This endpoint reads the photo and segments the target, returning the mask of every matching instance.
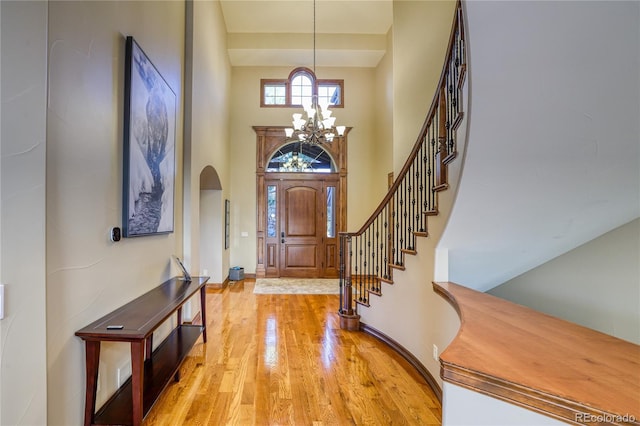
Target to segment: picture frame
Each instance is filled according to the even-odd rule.
[[[230,200],[226,199],[225,202],[225,249],[228,249],[230,246]]]
[[[176,118],[177,112],[176,94],[132,36],[126,37],[125,60],[123,144],[123,237],[131,237],[174,232],[174,226]]]

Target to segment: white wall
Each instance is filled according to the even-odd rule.
[[[640,78],[640,2],[594,1],[550,2],[528,1],[510,2],[472,1],[465,3],[468,21],[469,74],[471,83],[470,137],[464,174],[451,219],[439,247],[449,249],[450,279],[460,284],[485,291],[600,235],[640,216]]]
[[[569,424],[538,413],[462,387],[457,385],[445,382],[443,390],[442,421],[442,426],[466,426],[470,425],[481,426],[540,426]]]
[[[48,3],[43,1],[20,2],[2,1],[0,5],[1,28],[1,81],[0,208],[0,283],[5,284],[5,317],[0,323],[0,425],[43,425],[47,422],[46,331],[45,232],[46,110],[47,24]]]
[[[636,219],[523,274],[489,291],[491,294],[629,341],[640,344],[640,219]]]

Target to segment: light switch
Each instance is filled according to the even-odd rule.
[[[5,301],[4,294],[4,284],[0,284],[0,320],[4,318],[4,299]]]
[[[248,237],[248,232],[244,231],[241,232],[241,237]]]

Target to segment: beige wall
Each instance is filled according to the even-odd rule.
[[[185,211],[190,212],[185,215],[184,254],[186,262],[194,273],[202,273],[206,268],[212,282],[221,283],[227,275],[229,265],[230,251],[224,249],[224,221],[223,202],[205,206],[205,215],[201,216],[200,174],[206,166],[212,166],[218,176],[221,186],[221,193],[215,195],[216,199],[230,198],[230,183],[229,119],[229,96],[231,84],[231,69],[227,56],[225,27],[219,1],[195,1],[189,2],[188,15],[187,37],[193,40],[193,51],[187,51],[185,106],[185,175]],[[205,254],[210,257],[202,260],[200,249],[202,244],[211,248]],[[209,201],[213,201],[213,194],[205,194]],[[212,259],[212,253],[217,253],[218,259]]]
[[[297,110],[286,108],[260,108],[260,78],[286,78],[293,68],[234,67],[231,96],[231,172],[231,264],[244,267],[246,273],[254,273],[256,264],[256,184],[255,179],[256,135],[251,126],[285,126],[291,123],[291,114]],[[341,69],[317,69],[317,78],[344,79],[345,107],[335,109],[334,114],[337,118],[337,124],[353,127],[348,136],[348,230],[354,230],[361,226],[382,198],[384,188],[373,183],[380,172],[376,165],[376,139],[374,123],[374,104],[375,70],[366,68],[349,68]],[[241,232],[247,232],[248,237],[242,237]]]
[[[47,2],[40,1],[22,2],[1,1],[0,5],[1,23],[1,109],[0,218],[0,282],[5,285],[4,319],[0,323],[0,425],[46,425],[47,398],[46,349],[45,225],[46,96],[47,36]]]
[[[48,324],[58,324],[48,328],[49,424],[81,424],[84,389],[84,345],[72,332],[161,283],[176,272],[170,258],[172,254],[184,255],[192,272],[201,273],[199,250],[201,231],[199,174],[209,164],[216,170],[225,195],[229,193],[228,106],[231,70],[226,55],[224,27],[219,2],[194,2],[189,11],[189,26],[185,29],[185,3],[177,2],[52,2],[49,21],[50,83],[49,129],[47,238]],[[133,35],[176,93],[178,101],[176,136],[175,230],[172,234],[126,239],[116,244],[108,241],[108,228],[121,224],[123,61],[125,35]],[[115,390],[118,368],[125,377],[130,373],[128,344],[103,344],[99,379],[98,406]],[[204,230],[223,227],[221,212],[203,226]],[[219,270],[228,268],[229,253],[222,248]],[[166,323],[157,333],[162,337],[171,325]],[[185,30],[192,44],[185,53]],[[188,108],[183,108],[183,95],[188,101]],[[189,85],[183,91],[183,79]]]
[[[184,61],[185,5],[180,1],[71,2],[49,2],[49,98],[47,140],[47,311],[48,423],[52,425],[81,424],[84,398],[84,344],[73,332],[163,282],[172,275],[171,254],[182,254],[183,234],[182,219],[183,65]],[[109,241],[109,228],[121,225],[123,89],[125,35],[133,35],[177,95],[175,211],[175,231],[169,234],[124,239],[116,244]],[[122,368],[123,375],[129,374],[129,346],[123,343],[102,344],[99,379],[98,406],[115,390],[117,369]],[[159,333],[166,333],[166,326]]]
[[[405,256],[406,271],[394,271],[394,285],[383,285],[382,297],[371,297],[371,308],[359,308],[363,322],[392,337],[418,358],[440,385],[439,362],[432,357],[433,345],[437,345],[441,352],[457,333],[459,321],[453,308],[433,291],[431,285],[435,272],[435,250],[453,204],[454,196],[462,167],[462,160],[466,144],[466,119],[459,128],[458,148],[460,155],[449,167],[449,190],[438,194],[440,215],[428,218],[429,238],[417,238],[417,256]],[[393,90],[393,168],[396,178],[415,143],[431,103],[443,65],[455,9],[455,2],[394,1],[394,16],[392,40],[393,65],[388,70],[392,72]],[[466,84],[462,92],[467,93],[468,88]]]
[[[394,17],[393,22],[393,158],[394,171],[396,175],[401,169],[415,143],[433,99],[443,66],[455,10],[456,1],[417,1],[395,0],[393,8]]]
[[[458,331],[460,323],[457,313],[449,303],[433,291],[432,286],[436,272],[436,248],[444,229],[453,206],[463,167],[462,159],[466,150],[468,121],[465,117],[461,123],[457,133],[457,144],[459,155],[448,167],[449,189],[438,193],[438,215],[428,217],[427,226],[429,236],[416,238],[416,255],[404,255],[405,271],[393,270],[393,285],[383,284],[381,297],[371,296],[370,300],[371,308],[359,307],[358,312],[361,316],[361,321],[391,337],[411,352],[428,370],[438,385],[442,387],[439,360],[433,358],[433,346],[437,345],[439,354],[447,347]],[[468,105],[468,84],[466,82],[462,89],[465,112]],[[446,280],[446,276],[437,278]]]
[[[387,185],[387,174],[393,172],[393,122],[394,118],[393,107],[393,32],[390,30],[387,35],[387,51],[379,63],[375,71],[375,129],[374,127],[376,145],[375,150],[376,155],[375,162],[375,170],[373,178],[376,188],[386,189]],[[386,193],[385,189],[380,198],[381,200]]]
[[[640,344],[640,219],[636,219],[517,277],[489,291],[494,295],[629,341]]]

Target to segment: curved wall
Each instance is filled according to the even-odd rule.
[[[471,81],[470,141],[463,178],[449,224],[439,246],[449,251],[449,279],[481,291],[487,290],[640,216],[640,78],[640,3],[608,1],[545,2],[531,1],[511,2],[465,2],[468,26],[469,73]]]

